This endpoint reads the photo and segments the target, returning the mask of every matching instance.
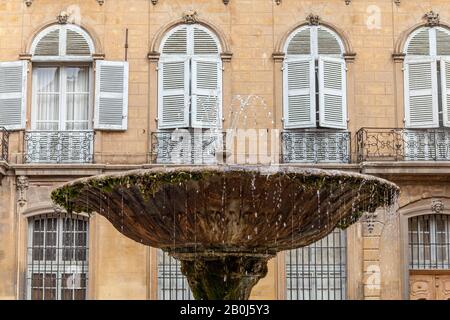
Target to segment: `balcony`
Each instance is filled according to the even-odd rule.
[[[284,132],[281,134],[282,142],[282,163],[349,163],[351,159],[350,152],[350,148],[351,136],[349,132],[341,131],[308,131]]]
[[[388,128],[362,128],[356,133],[357,147],[357,156],[359,162],[368,161],[445,161],[450,160],[450,129],[443,128],[435,129],[418,129]]]
[[[0,127],[0,161],[4,161],[6,162],[8,161],[8,157],[9,137],[9,133],[4,127]]]
[[[151,134],[151,144],[152,142],[151,154],[152,162],[159,164],[216,164],[218,161],[216,155],[223,151],[224,147],[224,135],[222,132],[212,131],[194,132],[186,130],[176,130],[164,132],[155,132]]]
[[[24,163],[56,163],[60,164],[83,163],[93,163],[93,153],[94,131],[26,131],[24,137],[24,144],[25,148],[24,155]]]

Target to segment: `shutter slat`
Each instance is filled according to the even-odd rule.
[[[319,57],[319,100],[320,126],[324,127],[340,129],[347,129],[347,124],[346,90],[346,78],[345,61],[342,59],[326,57]]]
[[[340,56],[343,53],[337,37],[328,30],[321,27],[319,27],[317,32],[318,42],[318,53],[321,54],[332,55],[336,55]]]
[[[128,62],[97,61],[96,68],[96,107],[95,128],[103,130],[127,130],[128,106]]]
[[[0,126],[2,126],[9,130],[19,130],[25,128],[26,93],[27,83],[27,61],[17,61],[15,62],[6,62],[0,63]]]
[[[219,50],[215,40],[211,35],[210,33],[197,27],[194,27],[194,36],[193,34],[194,40],[194,54],[218,54]]]
[[[67,30],[66,39],[66,55],[87,56],[91,55],[91,50],[89,45],[87,41],[83,35],[75,31],[69,29]]]
[[[187,58],[174,58],[172,59],[160,61],[159,68],[159,86],[158,88],[159,92],[158,115],[159,120],[158,125],[160,129],[171,129],[188,127],[189,125],[188,93],[189,79],[189,66]]]
[[[305,28],[296,33],[296,35],[290,40],[289,45],[287,49],[287,54],[298,55],[307,55],[311,54],[311,32],[310,28]]]
[[[429,128],[438,126],[437,76],[436,61],[430,58],[422,58],[424,59],[409,60],[405,62],[405,113],[406,127],[411,128]]]
[[[410,55],[429,55],[430,53],[430,43],[429,28],[423,28],[414,35],[409,42],[406,52]]]
[[[59,56],[60,54],[60,45],[59,47],[60,39],[60,29],[57,29],[50,32],[43,36],[36,46],[34,53],[34,55],[39,56]]]
[[[193,83],[192,102],[192,117],[191,122],[193,127],[204,128],[221,127],[221,85],[222,81],[221,72],[221,63],[220,59],[194,57],[192,63],[193,63],[192,74]]]
[[[187,54],[187,27],[182,27],[171,34],[165,42],[164,45],[162,52],[164,54]]]

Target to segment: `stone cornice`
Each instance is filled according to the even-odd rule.
[[[422,181],[426,177],[427,180],[435,180],[450,181],[450,162],[444,161],[381,161],[379,162],[364,162],[360,164],[361,168],[361,173],[378,176],[392,180],[403,180],[411,181],[415,180]]]

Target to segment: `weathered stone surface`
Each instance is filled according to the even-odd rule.
[[[398,187],[383,179],[352,173],[291,167],[275,168],[248,166],[219,166],[207,168],[159,168],[79,179],[52,192],[52,200],[69,211],[83,212],[96,212],[106,217],[123,234],[140,243],[165,250],[183,262],[183,272],[187,277],[197,299],[245,299],[249,297],[252,287],[267,273],[267,261],[278,252],[308,245],[326,236],[337,226],[344,227],[357,221],[363,212],[373,212],[380,206],[393,204],[398,194]]]

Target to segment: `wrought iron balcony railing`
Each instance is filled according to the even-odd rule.
[[[450,129],[441,128],[435,129],[413,129],[391,128],[362,128],[356,133],[358,161],[443,161],[450,160]]]
[[[185,130],[175,130],[164,132],[155,132],[151,134],[151,159],[153,163],[164,164],[216,164],[224,149],[224,136],[223,132],[215,131],[204,131],[196,132]]]
[[[350,150],[351,135],[349,132],[341,131],[303,131],[283,132],[281,136],[282,138],[282,162],[287,163],[349,163],[351,159]]]
[[[24,163],[93,163],[93,153],[94,131],[26,131],[24,137],[24,144],[25,148],[24,155]]]
[[[8,151],[9,145],[9,133],[4,127],[0,127],[0,161],[8,161],[8,157],[9,149]]]

